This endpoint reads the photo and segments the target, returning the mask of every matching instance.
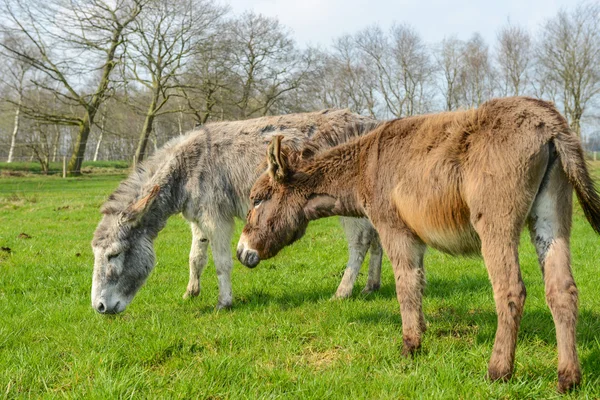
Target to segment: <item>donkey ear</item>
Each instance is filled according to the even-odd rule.
[[[148,194],[139,200],[135,203],[129,206],[122,214],[122,219],[127,222],[135,222],[140,220],[146,210],[148,210],[150,206],[158,195],[160,191],[160,185],[154,185]]]
[[[267,154],[268,168],[268,172],[271,179],[277,182],[282,182],[288,174],[287,161],[285,155],[281,151],[281,142],[284,136],[280,135],[276,135],[271,141],[268,147]]]

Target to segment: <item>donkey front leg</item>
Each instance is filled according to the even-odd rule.
[[[414,354],[421,346],[422,335],[426,329],[426,325],[422,307],[422,299],[425,282],[423,259],[426,247],[420,240],[407,231],[376,226],[381,238],[381,242],[392,264],[396,283],[397,298],[400,304],[402,323],[403,345],[403,355],[408,356]]]
[[[372,235],[370,247],[370,258],[369,263],[367,284],[361,293],[366,294],[379,290],[381,283],[381,272],[383,252],[378,234],[372,226]]]
[[[208,257],[207,251],[209,242],[207,236],[202,232],[197,223],[193,222],[191,223],[192,237],[192,244],[189,259],[189,280],[186,291],[183,296],[184,299],[198,296],[200,292],[200,277],[207,263]]]
[[[340,217],[340,222],[345,232],[348,244],[349,257],[345,271],[334,298],[346,298],[351,296],[354,285],[367,252],[371,241],[372,227],[368,220],[355,218]]]
[[[230,308],[233,302],[232,293],[231,274],[233,267],[233,262],[231,248],[231,240],[234,228],[234,220],[222,221],[217,225],[218,227],[213,234],[211,241],[211,245],[212,253],[217,275],[219,290],[218,302],[216,308],[221,309]]]

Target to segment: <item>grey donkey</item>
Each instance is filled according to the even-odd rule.
[[[212,123],[172,140],[134,170],[109,197],[101,209],[103,216],[94,234],[92,245],[95,259],[91,294],[92,308],[101,313],[118,313],[124,311],[144,282],[155,265],[153,241],[171,215],[181,213],[190,223],[193,237],[189,260],[189,282],[184,297],[197,296],[200,292],[200,276],[207,263],[207,250],[210,243],[218,279],[219,291],[217,309],[227,308],[232,305],[231,273],[233,265],[231,246],[235,217],[244,218],[250,208],[249,195],[252,185],[262,171],[261,165],[272,135],[283,135],[287,145],[299,148],[308,141],[315,146],[329,146],[333,135],[342,135],[349,124],[365,131],[375,122],[345,110],[327,110],[318,112],[259,118],[243,121]],[[382,251],[378,235],[367,219],[341,218],[349,246],[349,260],[341,282],[334,297],[343,298],[350,296],[358,273],[369,248],[371,252],[367,284],[363,292],[367,293],[378,289],[380,285]]]

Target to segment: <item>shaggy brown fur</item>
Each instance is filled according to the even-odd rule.
[[[309,220],[331,215],[368,216],[380,234],[382,244],[393,265],[402,318],[404,353],[410,354],[420,347],[425,321],[422,310],[422,295],[424,283],[423,256],[427,245],[452,254],[482,253],[493,289],[498,319],[497,333],[488,371],[489,378],[505,380],[512,376],[517,335],[526,295],[518,260],[518,246],[521,230],[528,223],[544,276],[547,301],[555,321],[559,356],[559,391],[564,391],[579,383],[581,376],[575,344],[575,329],[577,317],[577,289],[571,273],[569,243],[571,224],[572,190],[573,186],[586,216],[596,231],[600,232],[600,199],[587,171],[579,139],[570,131],[566,122],[552,104],[531,98],[518,97],[492,100],[473,110],[420,116],[387,122],[363,137],[321,153],[308,161],[279,150],[277,138],[269,149],[269,174],[263,174],[253,187],[251,197],[258,206],[249,213],[240,243],[242,250],[260,259],[272,257],[284,246],[301,237]]]

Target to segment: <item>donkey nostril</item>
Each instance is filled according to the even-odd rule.
[[[100,313],[104,313],[106,309],[104,303],[100,302],[97,307],[97,311]]]
[[[253,268],[257,266],[260,261],[260,259],[257,252],[255,251],[251,251],[253,252],[248,252],[246,256],[245,265],[250,268]]]

